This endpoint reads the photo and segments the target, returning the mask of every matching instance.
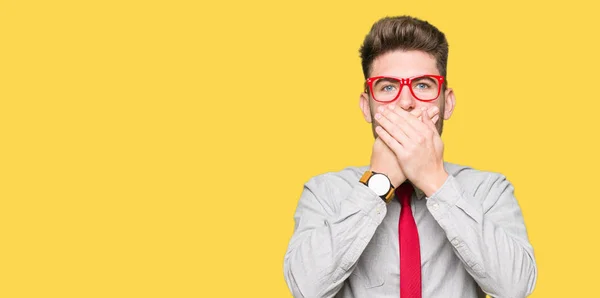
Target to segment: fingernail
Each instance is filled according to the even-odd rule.
[[[395,109],[395,105],[393,104],[389,105],[388,104],[389,109],[394,110]]]
[[[384,110],[384,106],[380,106],[378,109],[379,112],[383,112]]]
[[[380,119],[381,118],[381,114],[377,113],[375,115],[375,119]]]
[[[438,109],[435,105],[432,109],[433,114],[434,113],[437,113],[438,111]]]

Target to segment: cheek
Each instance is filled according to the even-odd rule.
[[[385,106],[385,104],[379,103],[373,100],[372,99],[370,107],[371,109],[371,113],[373,117],[377,113],[380,106]]]

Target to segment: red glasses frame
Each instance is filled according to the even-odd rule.
[[[417,97],[414,92],[412,88],[408,87],[413,97],[419,101],[428,102],[432,101],[438,98],[441,92],[443,85],[444,80],[444,76],[436,75],[420,75],[407,78],[402,78],[390,76],[379,76],[368,78],[365,83],[368,87],[371,95],[373,96],[373,99],[379,102],[386,103],[392,102],[396,100],[400,95],[405,84],[406,85],[410,86],[415,78],[430,77],[437,79],[439,88],[438,89],[438,93],[433,99],[427,100],[423,100]],[[399,88],[398,93],[395,98],[389,101],[381,101],[377,100],[374,96],[373,87],[373,82],[382,78],[388,78],[397,80],[400,84]]]

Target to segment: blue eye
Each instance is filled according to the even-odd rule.
[[[425,89],[429,87],[429,86],[423,83],[418,83],[416,86],[417,89]]]
[[[385,91],[389,92],[394,91],[395,87],[391,85],[386,85],[388,86],[384,86],[383,89]]]

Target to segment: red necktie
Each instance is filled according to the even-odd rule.
[[[410,183],[406,182],[396,189],[396,195],[401,204],[401,212],[398,226],[399,236],[400,264],[400,298],[421,298],[421,271],[420,248],[419,237],[416,224],[412,214],[410,203],[413,188]]]

